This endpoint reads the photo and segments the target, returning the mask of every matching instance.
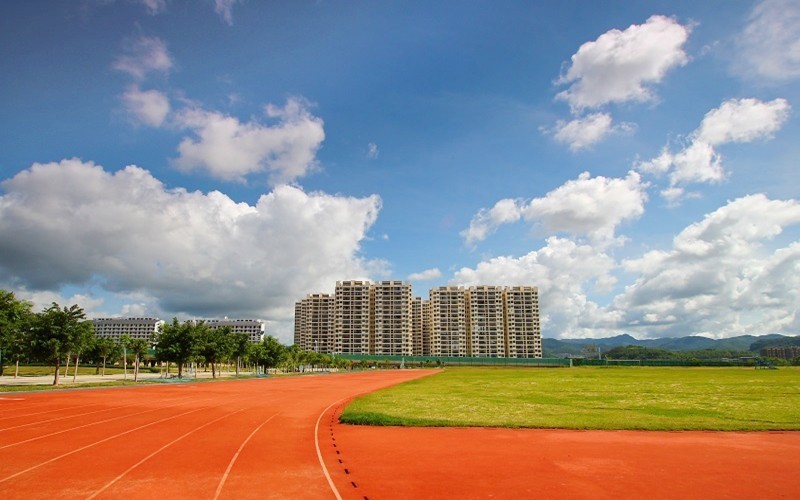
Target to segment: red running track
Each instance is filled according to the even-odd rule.
[[[333,498],[336,494],[317,453],[315,429],[322,413],[338,401],[434,372],[409,370],[182,384],[36,393],[0,394],[0,494],[7,498],[119,498],[124,495],[166,498]]]
[[[588,431],[480,428],[417,428],[348,426],[337,423],[342,406],[338,405],[325,414],[328,446],[321,444],[334,481],[345,499],[418,498],[467,498],[680,499],[797,498],[797,466],[800,462],[800,432],[662,432],[640,431]]]

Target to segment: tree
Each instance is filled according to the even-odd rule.
[[[216,378],[216,363],[230,357],[233,351],[233,346],[231,334],[232,331],[230,326],[215,329],[209,328],[207,325],[200,323],[202,327],[198,329],[198,348],[197,353],[204,358],[205,362],[210,364],[212,368],[212,378]]]
[[[198,344],[198,331],[208,327],[201,322],[195,323],[187,321],[183,323],[179,323],[177,318],[173,318],[172,322],[164,325],[156,338],[156,356],[159,361],[175,362],[178,366],[178,377],[182,379],[182,373],[183,365],[190,361],[196,355]]]
[[[85,321],[85,311],[77,305],[62,308],[54,301],[51,306],[45,309],[34,317],[32,324],[32,346],[35,354],[41,359],[54,365],[54,378],[53,385],[58,385],[60,364],[64,356],[72,352],[80,352],[94,334],[92,324]]]
[[[97,360],[99,365],[100,360],[102,360],[102,371],[101,376],[104,376],[104,372],[108,357],[113,358],[117,357],[121,354],[119,345],[110,337],[101,337],[96,340],[93,353]]]
[[[276,368],[284,359],[288,349],[276,339],[268,334],[261,343],[252,347],[252,356],[257,365],[263,367],[265,371],[270,368]]]
[[[3,356],[15,360],[15,379],[17,375],[20,357],[28,353],[30,345],[30,328],[32,316],[32,303],[16,299],[13,292],[8,292],[0,289],[0,376],[3,376]]]
[[[147,353],[150,346],[149,341],[139,338],[134,339],[130,339],[126,347],[134,357],[134,382],[138,381],[139,365],[142,359]]]
[[[236,357],[236,376],[239,376],[241,362],[242,358],[247,356],[251,343],[247,334],[243,333],[233,333],[231,336],[232,351],[231,356]]]
[[[95,336],[93,323],[89,321],[83,321],[77,325],[73,332],[72,344],[71,351],[75,353],[75,363],[73,377],[73,383],[76,381],[81,355],[84,351],[92,349],[96,338]]]

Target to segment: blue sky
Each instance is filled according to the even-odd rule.
[[[289,342],[294,302],[308,293],[332,290],[336,280],[355,278],[412,280],[415,294],[426,298],[430,287],[446,284],[529,284],[541,287],[545,337],[597,337],[626,332],[639,337],[799,333],[800,271],[799,193],[800,5],[789,0],[682,2],[405,2],[87,0],[78,2],[2,2],[0,14],[0,285],[37,304],[78,302],[93,316],[127,315],[260,317],[282,340]]]

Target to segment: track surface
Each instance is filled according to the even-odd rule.
[[[0,495],[7,498],[118,498],[129,495],[169,498],[329,498],[335,497],[315,448],[315,427],[323,411],[339,400],[433,373],[409,370],[174,385],[36,393],[0,394]]]
[[[688,432],[525,430],[516,429],[360,427],[337,424],[342,406],[338,405],[325,415],[329,440],[334,439],[339,453],[335,459],[328,455],[325,462],[343,460],[339,467],[331,467],[331,474],[344,498],[577,498],[594,499],[603,498],[668,499],[797,498],[797,465],[800,461],[800,432]]]
[[[337,424],[340,409],[351,397],[435,372],[410,370],[205,383],[23,394],[0,394],[0,496],[12,498],[118,498],[124,494],[177,498],[405,498],[643,498],[792,498],[796,490],[796,464],[800,462],[800,433],[618,432],[545,430],[390,428],[351,427]]]

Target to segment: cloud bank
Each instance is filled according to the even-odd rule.
[[[360,256],[360,245],[376,219],[382,202],[378,196],[357,198],[305,192],[297,187],[283,185],[261,196],[255,204],[237,203],[221,192],[189,192],[183,189],[169,189],[145,170],[133,165],[112,173],[93,163],[72,159],[57,163],[35,164],[1,184],[6,193],[0,197],[0,248],[0,282],[31,290],[57,289],[65,285],[89,285],[120,293],[141,292],[156,298],[159,308],[167,313],[244,315],[284,321],[291,317],[293,301],[309,292],[328,288],[336,280],[366,275],[373,264]]]

